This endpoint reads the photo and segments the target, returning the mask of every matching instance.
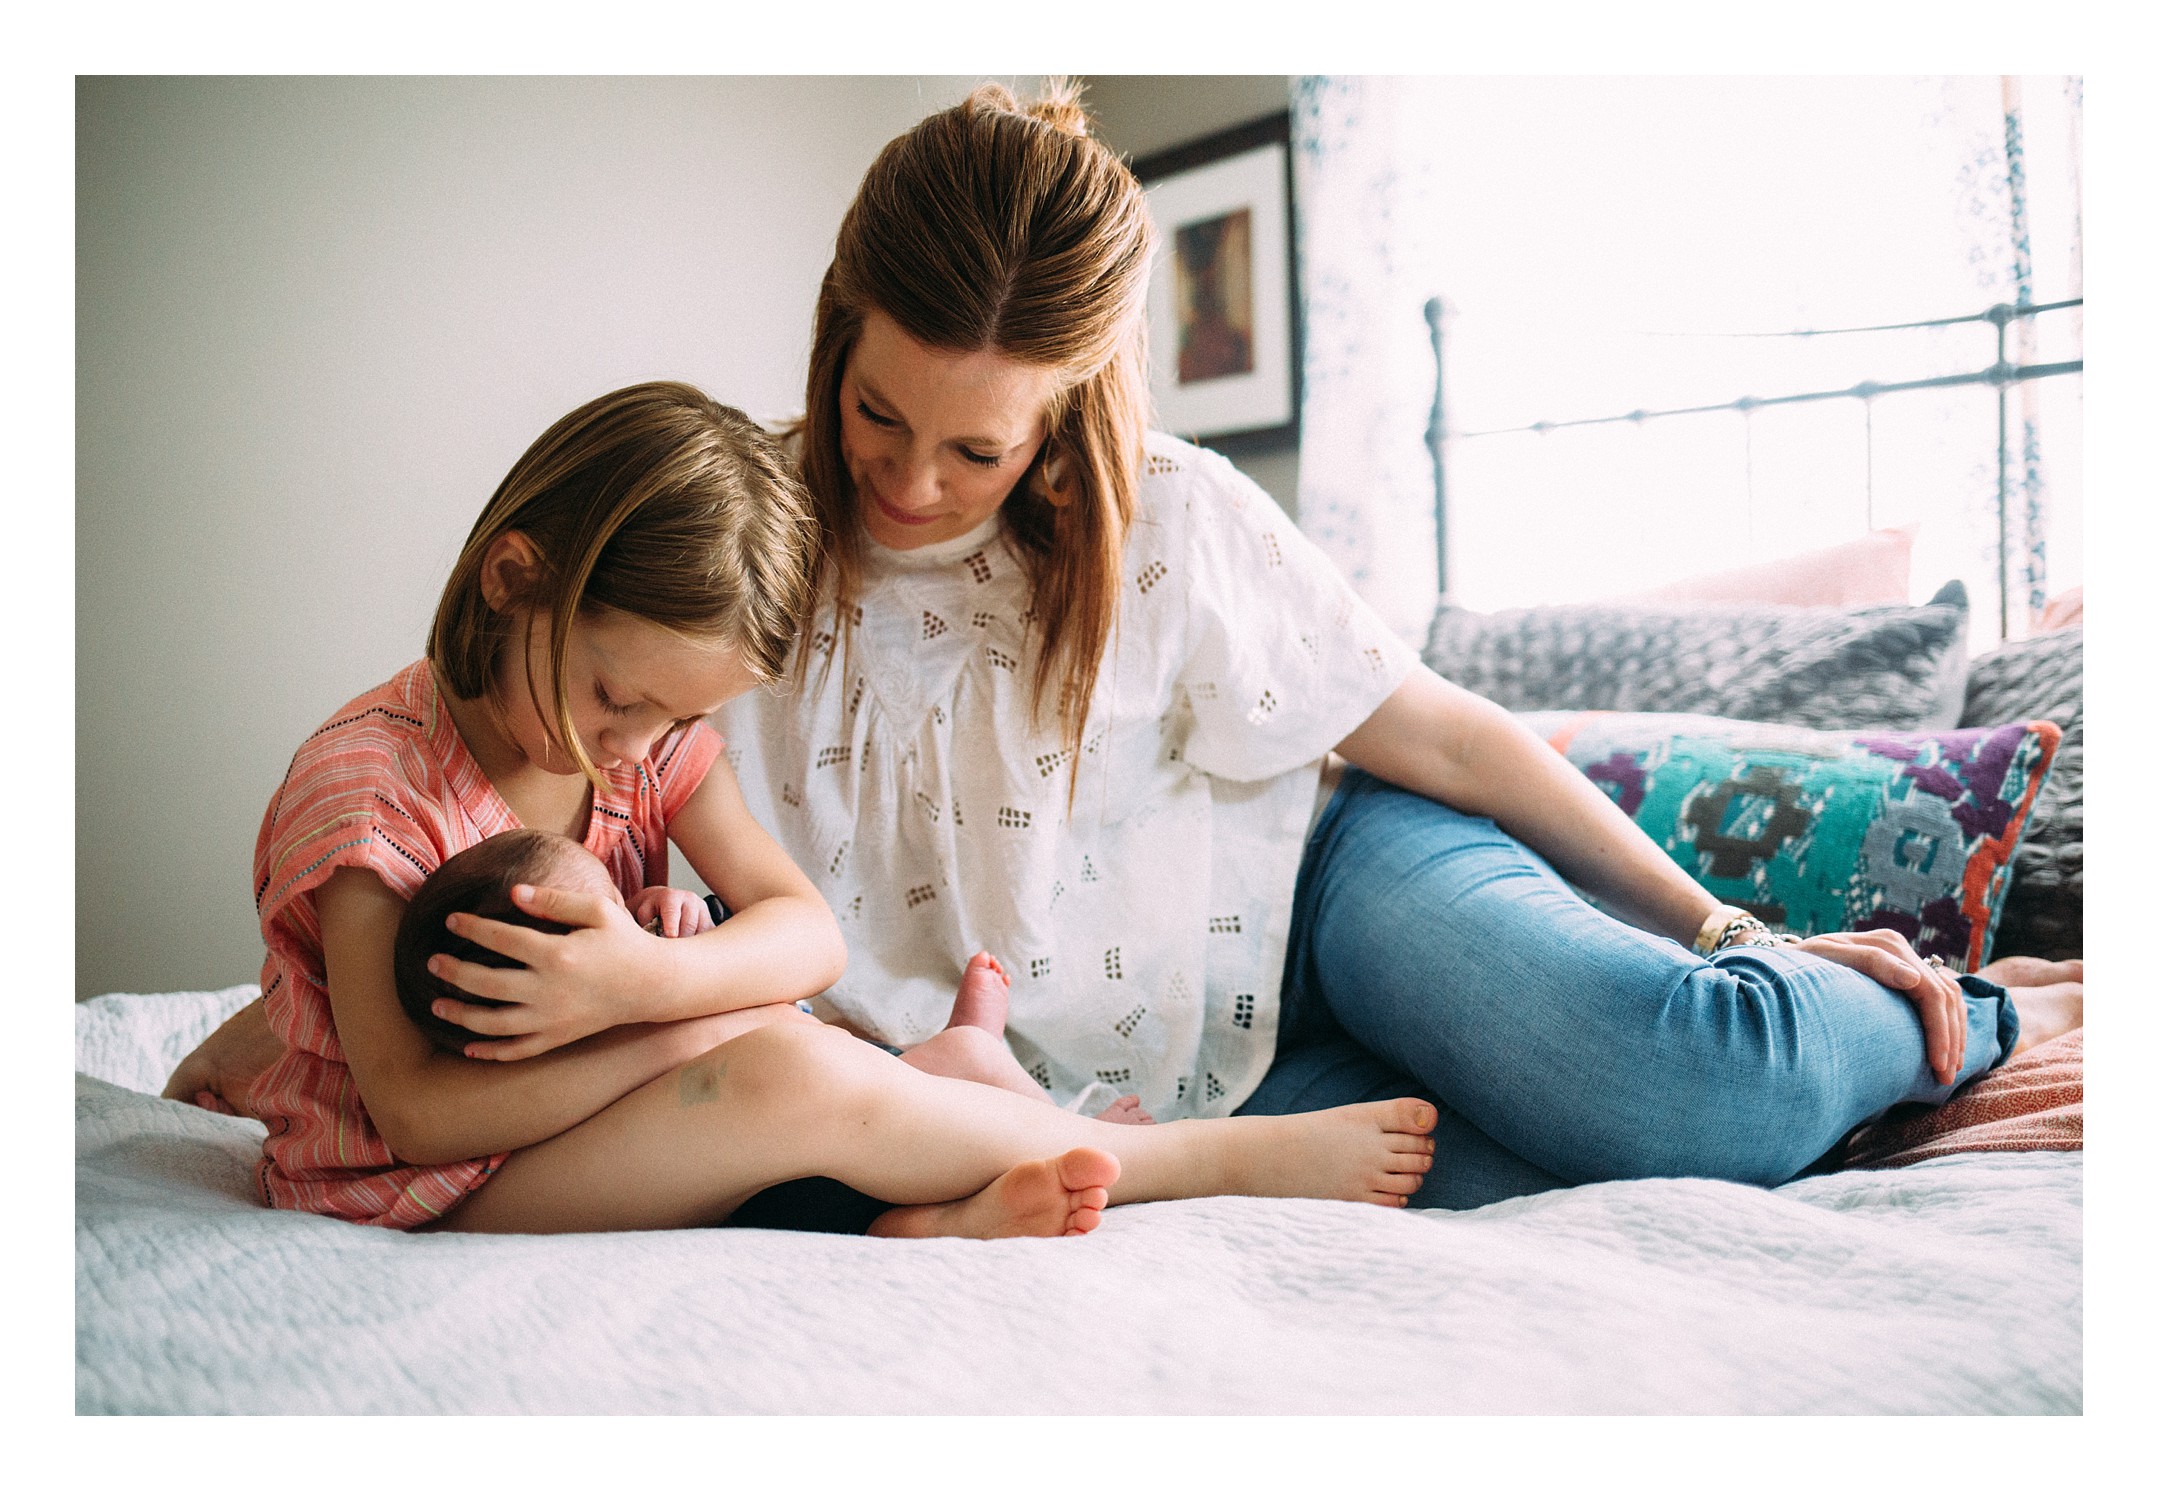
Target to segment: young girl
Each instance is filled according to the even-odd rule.
[[[822,1174],[896,1204],[876,1225],[886,1235],[1055,1235],[1089,1230],[1108,1203],[1230,1191],[1404,1203],[1429,1165],[1431,1105],[1402,1099],[1301,1116],[1145,1127],[1106,1125],[1000,1089],[919,1072],[839,1030],[770,1018],[837,979],[846,955],[834,919],[806,878],[751,817],[704,715],[779,674],[806,602],[817,531],[807,498],[773,444],[748,420],[681,384],[648,383],[602,397],[558,421],[517,463],[484,509],[451,573],[423,659],[338,711],[302,745],[264,818],[255,864],[267,1022],[286,1050],[249,1088],[249,1107],[268,1127],[259,1179],[266,1202],[376,1225],[539,1232],[716,1223],[752,1194],[790,1179]],[[449,929],[523,966],[496,969],[437,955],[430,971],[500,1005],[454,1011],[480,1039],[462,1054],[441,1050],[403,1015],[395,989],[392,943],[405,898],[443,860],[491,835],[526,825],[567,835],[603,863],[619,896],[520,885],[520,909],[575,929],[563,937],[461,915]],[[651,938],[622,904],[662,880],[670,838],[735,914],[694,937]]]

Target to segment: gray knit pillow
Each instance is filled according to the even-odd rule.
[[[1439,675],[1513,710],[1586,709],[1707,715],[1824,729],[1945,729],[1957,722],[1962,702],[1968,601],[1962,583],[1951,581],[1927,605],[1865,607],[1558,605],[1482,614],[1442,604],[1428,636],[1424,659]]]
[[[1972,661],[1961,726],[1989,726],[2031,719],[2052,719],[2063,731],[2047,783],[2033,808],[2013,860],[2010,887],[2002,905],[1993,947],[1995,958],[2019,954],[2051,959],[2082,957],[2083,845],[2082,761],[2083,747],[2083,627],[2077,626],[2008,643]]]

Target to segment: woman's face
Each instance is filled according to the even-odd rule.
[[[841,448],[870,539],[891,549],[914,549],[964,534],[994,515],[1030,466],[1046,435],[1046,411],[1057,382],[1055,371],[986,352],[955,354],[925,346],[905,333],[885,313],[871,310],[847,362],[840,384]]]

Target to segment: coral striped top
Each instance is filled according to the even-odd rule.
[[[255,852],[255,899],[267,950],[261,978],[268,1021],[288,1052],[252,1084],[249,1103],[269,1128],[257,1177],[266,1204],[399,1229],[437,1219],[494,1173],[506,1154],[429,1166],[407,1165],[392,1155],[363,1108],[333,1025],[313,891],[346,865],[369,869],[406,899],[442,861],[489,836],[521,825],[470,754],[441,698],[431,668],[424,659],[339,710],[301,745],[265,814]],[[606,787],[595,790],[584,845],[606,865],[626,898],[667,878],[666,825],[693,794],[722,748],[720,737],[702,723],[664,738],[649,759],[604,773]]]

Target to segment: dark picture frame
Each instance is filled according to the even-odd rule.
[[[1150,376],[1159,428],[1204,443],[1255,450],[1298,439],[1300,419],[1302,333],[1297,281],[1295,207],[1290,159],[1290,114],[1285,110],[1132,161],[1132,169],[1146,189],[1158,236],[1149,306]]]

